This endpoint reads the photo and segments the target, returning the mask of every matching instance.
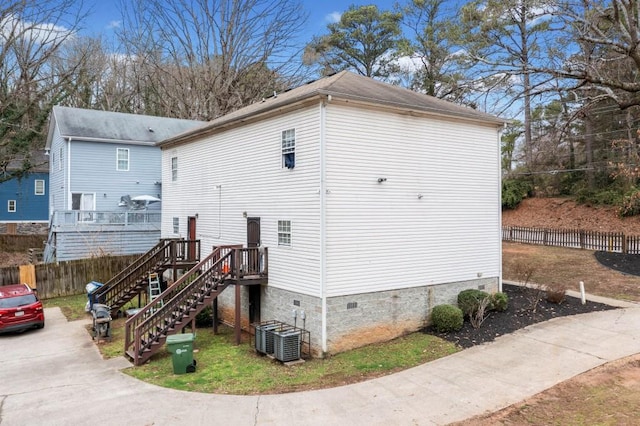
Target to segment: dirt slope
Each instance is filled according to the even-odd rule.
[[[502,220],[503,226],[543,227],[550,228],[565,228],[609,232],[623,232],[636,235],[640,234],[640,217],[621,218],[617,215],[616,208],[610,207],[592,207],[578,204],[571,200],[564,198],[532,198],[524,200],[515,210],[503,210]]]

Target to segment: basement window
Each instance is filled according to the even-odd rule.
[[[282,131],[282,168],[293,169],[295,166],[295,129],[291,129]]]
[[[278,246],[291,246],[291,220],[278,220]]]

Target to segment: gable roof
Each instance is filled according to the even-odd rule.
[[[46,148],[50,148],[54,128],[57,127],[62,137],[96,142],[119,143],[154,146],[161,141],[207,123],[199,121],[105,111],[58,106],[54,106],[51,113]]]
[[[341,99],[409,111],[421,111],[421,112],[502,126],[506,121],[495,116],[466,107],[397,86],[382,82],[347,71],[343,71],[331,76],[313,81],[293,89],[283,92],[213,120],[204,126],[160,142],[160,146],[171,145],[209,134],[214,132],[218,129],[240,122],[246,121],[261,115],[310,99],[330,96],[337,99]]]

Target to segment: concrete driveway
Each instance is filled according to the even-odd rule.
[[[58,308],[46,309],[47,328],[16,335],[0,335],[0,426],[27,425],[253,425],[441,425],[505,407],[606,362],[640,352],[640,308],[629,308],[556,319],[500,338],[494,343],[475,347],[436,361],[390,376],[338,388],[280,395],[252,396],[232,396],[192,393],[161,388],[138,381],[118,371],[131,365],[123,358],[103,360],[85,329],[86,321],[67,322]]]

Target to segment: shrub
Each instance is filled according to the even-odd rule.
[[[551,303],[560,304],[565,300],[566,292],[566,286],[558,284],[551,284],[546,287],[546,300]]]
[[[529,182],[516,179],[505,179],[502,183],[502,209],[515,209],[524,198],[528,195],[532,188]]]
[[[491,297],[488,293],[484,291],[475,289],[469,289],[463,291],[458,294],[457,302],[459,307],[462,311],[464,316],[469,317],[473,316],[477,312],[481,302],[485,299]]]
[[[627,217],[634,216],[640,214],[640,191],[637,191],[632,194],[623,198],[621,205],[618,210],[618,214],[622,217]]]
[[[458,307],[447,304],[442,305],[438,305],[433,308],[431,314],[431,319],[432,325],[437,332],[449,332],[461,330],[464,322],[463,313]]]
[[[206,306],[201,312],[196,315],[195,321],[197,327],[211,327],[213,324],[213,315],[211,306]]]
[[[482,299],[478,305],[477,309],[469,318],[473,328],[478,329],[482,324],[487,317],[487,312],[491,310],[491,301],[492,303],[491,297],[486,297]]]
[[[503,312],[507,310],[508,304],[508,296],[504,293],[498,292],[491,295],[491,308],[496,311]]]

